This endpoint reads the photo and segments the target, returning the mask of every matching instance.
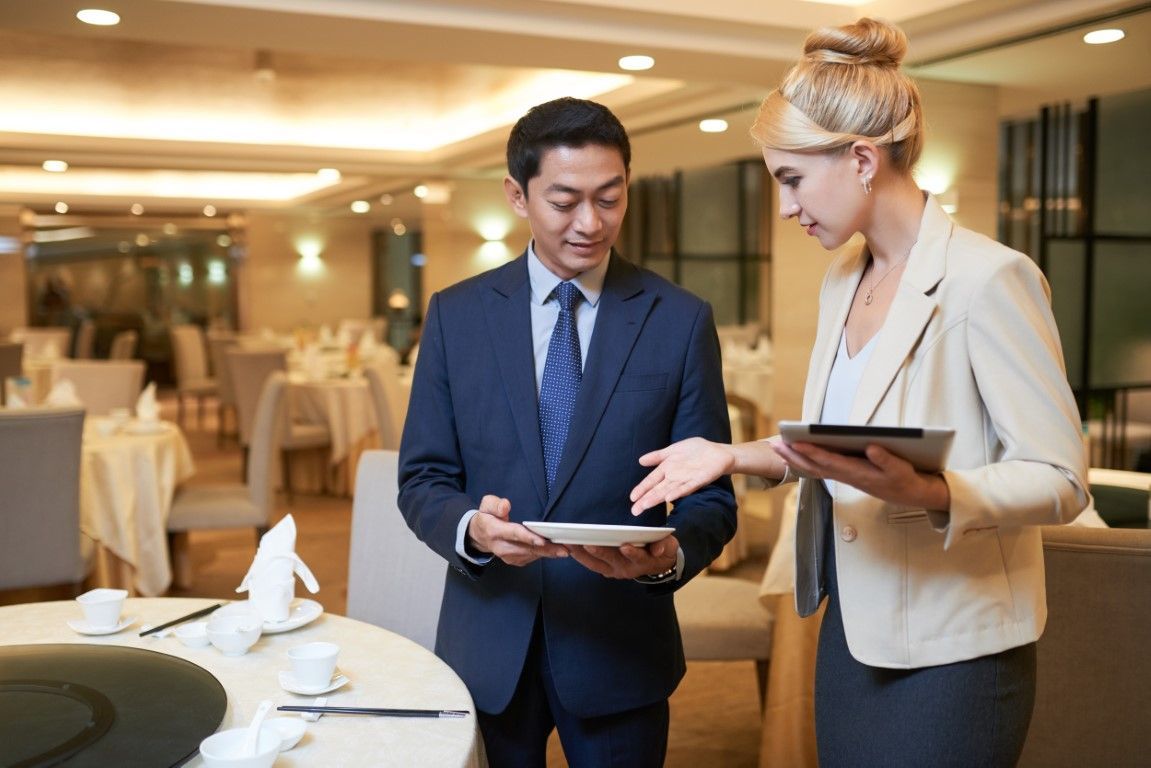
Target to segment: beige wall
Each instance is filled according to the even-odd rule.
[[[0,340],[7,338],[7,334],[14,328],[27,325],[27,294],[25,260],[22,252],[10,253],[0,252]],[[15,238],[18,243],[21,237],[18,206],[0,206],[0,238]]]
[[[955,218],[963,225],[993,237],[995,233],[998,124],[996,89],[990,87],[920,81],[928,127],[927,145],[918,170],[951,179],[957,191],[958,209]],[[774,420],[800,418],[810,351],[816,333],[818,292],[824,272],[833,258],[792,221],[779,222],[777,206],[769,214],[776,218],[772,236],[773,299],[774,399]]]

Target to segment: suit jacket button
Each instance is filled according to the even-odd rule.
[[[857,537],[858,533],[856,528],[848,524],[841,529],[841,539],[847,542],[853,542]]]

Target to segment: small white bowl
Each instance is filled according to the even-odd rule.
[[[289,717],[278,717],[266,720],[263,727],[277,732],[281,739],[280,751],[288,751],[297,745],[306,731],[306,723],[301,719]]]
[[[204,647],[210,643],[207,633],[208,622],[204,621],[197,621],[183,624],[177,626],[173,629],[173,633],[182,644],[188,647]]]
[[[262,634],[262,625],[258,618],[253,616],[235,615],[218,618],[214,616],[207,624],[206,633],[210,643],[227,656],[239,656],[245,654],[251,646],[255,644]]]
[[[281,739],[278,733],[273,729],[261,727],[255,755],[243,756],[239,754],[249,728],[241,727],[215,733],[202,741],[200,745],[200,753],[206,768],[271,768],[280,751]]]

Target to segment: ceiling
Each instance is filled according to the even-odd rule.
[[[872,15],[900,23],[913,41],[907,62],[919,76],[999,85],[1004,112],[1031,101],[1151,87],[1151,3],[1074,0],[892,0],[834,3],[803,0],[317,0],[0,0],[0,204],[25,205],[43,213],[63,199],[76,211],[123,211],[134,202],[150,211],[195,212],[209,203],[224,211],[296,208],[348,215],[351,200],[406,199],[415,183],[430,182],[434,194],[455,180],[500,174],[507,128],[528,106],[564,93],[594,98],[612,106],[633,134],[675,126],[757,102],[779,79],[810,29]],[[1082,25],[1111,17],[1129,33],[1119,44],[1090,47],[1081,43]],[[89,4],[117,11],[123,20],[112,28],[78,23],[75,12]],[[616,67],[619,56],[638,53],[655,56],[655,68],[630,75]],[[69,171],[52,175],[39,167],[48,158],[67,160]],[[338,181],[317,176],[319,168],[338,168]]]

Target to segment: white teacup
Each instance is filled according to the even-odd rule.
[[[294,576],[290,575],[285,578],[279,578],[259,577],[253,580],[249,588],[249,599],[252,606],[265,622],[282,622],[288,620],[291,604],[294,598],[295,580]]]
[[[319,688],[329,683],[334,673],[340,647],[332,642],[309,642],[292,648],[288,652],[292,674],[297,683],[307,688]]]
[[[115,627],[119,622],[124,602],[128,594],[127,590],[121,589],[97,588],[80,595],[76,599],[83,611],[85,620],[92,629],[109,629]]]

